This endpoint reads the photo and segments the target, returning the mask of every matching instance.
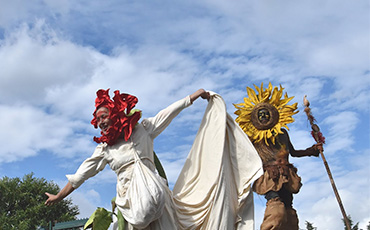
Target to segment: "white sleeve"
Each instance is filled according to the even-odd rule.
[[[89,178],[95,176],[96,174],[104,169],[107,163],[107,162],[104,157],[103,149],[102,145],[98,145],[95,150],[92,156],[88,158],[82,163],[78,169],[75,174],[66,175],[67,179],[71,183],[72,187],[76,189]]]
[[[186,97],[176,102],[175,102],[166,108],[160,111],[156,116],[142,120],[142,124],[146,130],[150,135],[153,139],[159,135],[171,122],[183,109],[191,105],[190,95]]]

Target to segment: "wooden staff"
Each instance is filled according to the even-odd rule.
[[[310,104],[305,95],[303,101],[304,106],[306,107],[304,110],[310,123],[312,129],[311,133],[316,142],[324,144],[325,142],[325,138],[320,131],[319,125],[315,124],[315,119],[313,116],[309,107]],[[320,154],[324,163],[325,167],[331,183],[333,189],[337,200],[340,207],[347,230],[351,230],[351,228],[350,223],[345,211],[343,204],[341,200],[333,178],[328,164],[322,150],[320,148]]]

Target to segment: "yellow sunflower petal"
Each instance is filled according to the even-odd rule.
[[[253,108],[255,103],[253,105],[253,102],[248,98],[244,98],[244,104],[246,108],[249,107]]]
[[[257,92],[257,98],[259,102],[261,101],[262,97],[263,88],[261,91],[260,88],[255,85],[254,86]]]
[[[271,99],[270,97],[269,103],[276,106],[276,105],[280,104],[278,102],[280,98],[279,97],[279,91],[277,87],[274,87],[273,91],[272,92]]]
[[[259,102],[255,92],[254,90],[248,87],[247,88],[247,92],[251,101],[255,104],[257,104]]]
[[[262,95],[261,102],[268,102],[270,96],[272,91],[272,87],[273,86],[269,85],[269,88],[263,91],[262,89]],[[263,87],[263,84],[261,84],[261,87]]]

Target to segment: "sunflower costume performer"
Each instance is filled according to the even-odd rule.
[[[289,163],[289,155],[294,157],[313,156],[318,156],[320,146],[315,145],[304,150],[295,150],[290,140],[287,130],[287,124],[291,123],[295,120],[291,117],[297,113],[297,103],[290,105],[287,104],[294,98],[285,94],[283,98],[283,88],[273,87],[270,82],[268,87],[264,88],[262,83],[260,87],[255,86],[257,93],[252,89],[247,87],[248,98],[244,98],[244,102],[239,104],[234,104],[236,109],[235,113],[237,116],[236,121],[248,136],[252,142],[263,162],[264,174],[253,183],[253,190],[260,195],[264,195],[267,201],[266,206],[263,223],[262,222],[260,230],[298,230],[298,218],[295,210],[292,206],[293,194],[298,193],[302,185],[301,179],[297,174],[297,169],[293,165]]]

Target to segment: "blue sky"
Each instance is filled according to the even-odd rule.
[[[223,0],[185,1],[104,1],[0,0],[0,119],[3,126],[0,132],[0,176],[19,177],[31,172],[64,186],[66,182],[66,174],[74,173],[81,162],[92,153],[95,147],[92,137],[100,134],[90,123],[94,106],[95,93],[99,88],[118,90],[136,95],[139,99],[137,108],[142,109],[144,117],[151,116],[169,104],[201,88],[219,93],[224,99],[230,114],[234,113],[233,103],[240,103],[246,95],[246,87],[270,82],[274,85],[282,85],[289,96],[294,96],[293,102],[298,102],[300,113],[294,116],[296,121],[289,126],[291,139],[297,150],[313,145],[307,120],[303,112],[302,97],[307,94],[314,115],[326,139],[325,154],[347,213],[364,228],[370,220],[370,145],[370,103],[370,6],[368,1],[316,1],[227,1]],[[301,192],[294,197],[294,205],[298,212],[301,228],[305,228],[305,221],[311,222],[320,230],[334,230],[343,228],[340,211],[321,158],[290,159],[298,168],[303,181]],[[155,142],[155,148],[165,168],[170,184],[174,184],[192,144],[207,103],[199,100],[183,112]],[[115,196],[115,175],[108,168],[89,180],[71,195],[73,202],[80,206],[80,217],[87,217],[99,206],[109,208],[111,199]],[[262,220],[265,202],[263,197],[255,196],[255,221],[257,230]]]

